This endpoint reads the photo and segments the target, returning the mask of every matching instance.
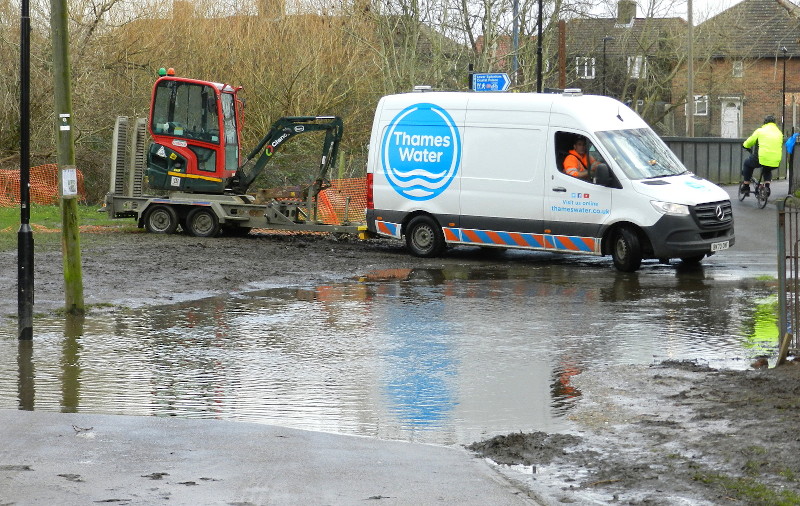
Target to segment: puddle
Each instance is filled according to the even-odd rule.
[[[16,341],[16,322],[6,320],[0,330],[0,408],[228,419],[374,437],[444,444],[466,444],[501,433],[560,430],[580,393],[571,380],[583,371],[602,364],[649,364],[666,360],[699,360],[714,367],[747,368],[755,356],[774,353],[777,337],[775,289],[766,282],[750,280],[706,280],[702,271],[628,275],[605,270],[521,265],[479,269],[398,269],[368,273],[351,282],[316,287],[274,288],[228,297],[215,297],[163,307],[106,311],[66,322],[61,317],[39,317],[34,320],[34,340],[31,346]]]

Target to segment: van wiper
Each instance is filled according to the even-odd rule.
[[[659,174],[651,176],[644,178],[645,179],[654,179],[666,177],[670,177],[682,175],[688,173],[688,172],[689,171],[685,170],[679,173],[671,173]]]

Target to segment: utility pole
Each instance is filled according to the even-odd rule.
[[[786,135],[785,123],[785,114],[786,80],[786,71],[787,49],[784,45],[781,49],[783,56],[783,73],[782,94],[781,117],[781,130],[784,135]]]
[[[57,119],[57,156],[59,171],[60,200],[62,215],[62,250],[65,287],[65,309],[68,314],[83,314],[85,310],[84,306],[80,249],[77,216],[77,182],[72,125],[72,108],[69,51],[67,0],[51,0],[51,26],[53,49],[53,55],[55,108]]]
[[[687,0],[687,31],[688,43],[687,66],[687,96],[686,119],[686,137],[694,137],[694,116],[696,107],[693,88],[694,70],[693,26],[692,0]]]
[[[513,55],[512,58],[512,85],[516,87],[518,84],[519,62],[518,54],[519,48],[519,17],[518,0],[513,0],[513,17],[512,40]]]
[[[543,0],[538,0],[538,12],[537,21],[538,25],[537,32],[537,51],[536,74],[536,92],[541,94],[542,90],[543,79],[542,72],[542,64],[543,50],[542,45],[543,25],[542,27],[543,19]]]
[[[563,20],[559,20],[558,25],[558,70],[559,74],[558,88],[563,89],[566,87],[566,22]]]
[[[30,222],[30,193],[29,189],[30,173],[30,160],[29,145],[30,137],[29,114],[30,64],[30,25],[29,0],[21,0],[20,75],[20,208],[20,227],[18,231],[18,340],[23,341],[32,341],[32,325],[34,284],[33,279],[34,255],[34,242]]]
[[[603,51],[602,70],[603,74],[602,79],[602,92],[603,96],[607,96],[606,79],[606,56],[607,42],[615,39],[611,36],[603,36]]]

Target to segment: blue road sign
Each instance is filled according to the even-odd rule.
[[[510,84],[510,79],[506,73],[473,73],[473,91],[506,91]]]

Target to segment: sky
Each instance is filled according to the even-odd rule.
[[[743,0],[692,0],[693,8],[693,23],[697,24],[709,18],[738,3]],[[678,17],[687,18],[687,0],[636,0],[639,7],[637,10],[637,16],[642,17],[646,14],[648,4],[655,4],[660,11],[666,10],[662,15],[666,17],[673,16]],[[616,5],[616,0],[612,0],[609,2],[599,2],[596,14],[602,15],[607,8],[604,4]]]
[[[736,4],[740,3],[741,0],[692,0],[694,22],[697,23],[709,18]],[[687,14],[686,5],[681,6],[676,9],[675,15],[685,18]]]

